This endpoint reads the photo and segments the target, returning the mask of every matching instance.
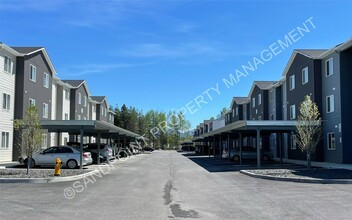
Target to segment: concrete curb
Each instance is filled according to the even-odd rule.
[[[253,173],[247,170],[240,170],[240,174],[241,173],[248,176],[256,178],[271,180],[280,181],[292,182],[305,183],[310,183],[329,184],[352,184],[352,180],[348,180],[332,179],[302,179],[296,178],[280,177],[276,177],[268,175],[258,174]]]
[[[91,171],[86,173],[73,176],[61,177],[40,178],[0,178],[0,183],[48,183],[67,182],[72,181],[84,178],[84,177],[93,175],[94,174],[99,173],[99,171],[97,170],[93,170]]]

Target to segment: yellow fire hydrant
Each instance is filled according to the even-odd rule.
[[[60,176],[61,174],[61,168],[62,162],[60,158],[56,158],[56,159],[55,169],[54,176]]]

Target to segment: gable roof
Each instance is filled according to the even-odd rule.
[[[52,62],[45,48],[43,47],[10,47],[19,53],[22,55],[20,56],[25,56],[30,55],[37,52],[42,52],[48,64],[50,69],[54,76],[56,73],[56,71]]]
[[[30,54],[33,53],[42,49],[44,49],[44,47],[12,47],[12,48],[20,53],[28,55],[26,54]]]
[[[102,103],[106,98],[106,96],[91,96],[92,99],[97,102]]]
[[[277,81],[254,81],[253,83],[250,91],[248,97],[250,97],[255,87],[256,86],[257,86],[262,90],[266,90],[270,89],[273,85],[277,83]]]
[[[90,97],[90,93],[86,82],[85,80],[61,80],[61,81],[70,85],[75,89],[76,89],[82,86],[83,85],[89,97]]]
[[[85,81],[86,80],[60,80],[71,85],[72,87],[77,88],[81,86]]]
[[[288,62],[286,65],[284,70],[282,76],[285,77],[296,56],[298,54],[300,54],[309,58],[314,59],[321,59],[321,57],[324,53],[328,51],[327,49],[295,49],[292,53]]]
[[[21,54],[17,51],[5,44],[1,42],[0,43],[0,50],[4,49],[5,50],[10,53],[16,56],[21,56]]]
[[[230,108],[231,110],[235,101],[238,105],[240,105],[244,104],[248,101],[248,97],[233,97],[231,103]]]
[[[313,59],[318,59],[323,53],[327,51],[327,49],[296,49],[297,52],[301,53],[301,54]]]

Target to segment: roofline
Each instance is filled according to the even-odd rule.
[[[350,38],[350,39],[340,45],[336,47],[334,47],[328,50],[320,55],[319,58],[324,58],[329,55],[335,52],[343,51],[347,49],[352,46],[352,38]]]
[[[22,56],[22,54],[12,48],[4,43],[0,42],[0,50],[1,50],[3,49],[16,56]]]
[[[307,55],[300,52],[295,49],[292,53],[288,62],[286,65],[282,75],[284,77],[286,77],[287,73],[295,58],[298,53],[308,58],[313,59],[314,59],[314,58],[307,56]]]
[[[45,59],[46,59],[53,74],[53,75],[57,74],[56,70],[45,48],[43,47],[39,49],[26,54],[23,54],[24,56],[34,54],[41,51],[44,55]]]

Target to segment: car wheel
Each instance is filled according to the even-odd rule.
[[[29,165],[30,169],[31,168],[35,167],[35,163],[34,159],[31,159],[31,163]],[[24,160],[24,163],[27,168],[28,166],[28,158]]]
[[[232,156],[234,157],[232,158],[234,162],[236,162],[240,161],[240,157],[238,155],[234,155],[236,156]]]
[[[69,169],[73,169],[77,167],[78,165],[77,161],[72,159],[67,162],[67,166]]]

